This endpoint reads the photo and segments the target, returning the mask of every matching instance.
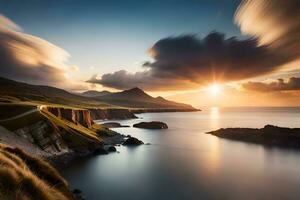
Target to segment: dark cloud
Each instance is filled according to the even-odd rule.
[[[20,81],[36,84],[41,84],[59,86],[63,85],[67,80],[65,74],[71,68],[64,63],[68,60],[69,54],[62,49],[40,38],[20,32],[21,28],[2,15],[0,15],[0,57],[1,55],[0,64],[0,76]]]
[[[201,85],[210,83],[214,81],[221,82],[239,80],[265,74],[276,70],[279,65],[286,62],[286,58],[269,51],[267,46],[258,46],[256,39],[239,40],[235,38],[226,39],[224,34],[217,32],[212,32],[202,39],[194,35],[187,35],[176,37],[171,37],[160,40],[149,50],[150,54],[153,58],[155,62],[147,62],[143,65],[147,71],[133,74],[123,71],[103,75],[100,79],[89,80],[90,82],[99,83],[105,86],[120,89],[137,86],[155,90],[161,89],[162,86],[165,89],[179,89],[176,87],[181,86],[180,89],[185,88],[199,87]],[[170,84],[175,82],[175,86]]]
[[[199,83],[210,81],[228,81],[239,80],[265,74],[275,70],[278,64],[285,62],[285,58],[269,51],[266,46],[258,46],[256,39],[237,40],[236,38],[225,39],[224,33],[212,32],[203,39],[199,39],[195,36],[184,36],[173,38],[168,38],[158,41],[150,50],[151,54],[155,60],[154,62],[148,65],[152,69],[155,76],[162,77],[170,76],[175,78],[180,77]]]
[[[256,91],[261,92],[270,92],[283,91],[300,90],[300,78],[295,77],[291,77],[293,78],[290,78],[286,81],[282,80],[284,79],[278,79],[277,81],[269,82],[271,83],[257,82],[249,82],[242,85],[246,90]]]
[[[147,90],[174,90],[190,88],[195,88],[196,84],[186,80],[179,80],[168,78],[158,78],[152,75],[152,71],[147,71],[132,73],[128,72],[125,70],[121,70],[113,73],[105,74],[100,78],[102,79],[97,79],[97,75],[95,75],[88,80],[87,82],[91,83],[100,84],[107,87],[114,88],[122,90],[132,88],[136,86]]]

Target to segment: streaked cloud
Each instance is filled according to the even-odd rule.
[[[65,50],[49,42],[38,37],[21,32],[22,29],[16,24],[4,16],[0,14],[0,53],[1,57],[0,62],[0,76],[20,81],[22,81],[34,84],[40,84],[56,86],[65,86],[67,81],[69,86],[73,83],[67,78],[66,73],[70,71],[78,70],[78,67],[66,64],[70,56]]]
[[[258,38],[261,44],[268,45],[272,50],[276,51],[281,54],[286,56],[290,61],[299,58],[300,52],[300,1],[298,0],[244,0],[241,4],[239,8],[236,13],[235,20],[244,35],[245,34],[250,35]]]
[[[15,23],[13,21],[1,14],[0,15],[0,29],[10,29],[16,31],[22,31],[22,28]]]
[[[247,90],[262,92],[270,92],[285,91],[289,91],[300,90],[300,78],[294,77],[292,77],[287,80],[281,79],[275,80],[277,81],[267,82],[248,82],[243,84],[242,86]]]

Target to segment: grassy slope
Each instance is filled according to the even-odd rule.
[[[21,104],[34,105],[42,105],[61,106],[75,108],[111,108],[112,106],[108,104],[89,98],[73,94],[61,89],[53,87],[48,86],[32,85],[24,83],[18,82],[0,77],[0,102],[7,103]]]
[[[53,126],[64,129],[66,134],[62,135],[65,140],[70,144],[72,144],[72,146],[80,146],[87,145],[90,143],[98,143],[102,141],[102,140],[97,134],[95,130],[89,129],[78,124],[75,124],[66,120],[61,119],[46,111],[42,111],[41,113],[48,119],[52,122]]]
[[[8,102],[16,104],[20,103],[24,104],[33,105],[48,105],[54,107],[62,107],[60,106],[71,108],[128,108],[149,109],[193,109],[193,107],[189,105],[166,100],[161,97],[155,98],[152,97],[140,89],[134,88],[130,90],[126,90],[121,92],[109,94],[104,96],[91,98],[74,94],[58,88],[48,86],[34,85],[28,84],[7,79],[0,77],[0,102]]]
[[[39,121],[43,120],[47,120],[51,122],[53,128],[57,130],[58,133],[60,133],[64,140],[72,147],[77,147],[86,146],[97,143],[102,142],[101,135],[103,137],[112,135],[113,132],[109,130],[98,124],[94,124],[92,128],[87,128],[79,124],[74,123],[57,117],[51,113],[45,110],[41,110],[19,118],[2,122],[0,124],[9,130],[12,131],[31,125]],[[7,108],[3,103],[0,107],[0,110],[12,110],[13,113],[18,113],[14,109],[18,110],[21,106],[23,110],[32,109],[32,105],[20,104],[6,104]],[[11,116],[11,114],[8,115]]]
[[[15,119],[2,122],[0,122],[0,125],[4,126],[7,129],[11,131],[12,131],[28,126],[33,124],[39,121],[47,119],[45,117],[38,112],[35,112],[28,115]]]
[[[21,150],[16,148],[12,148],[6,145],[0,143],[0,199],[7,200],[16,200],[14,199],[23,200],[33,199],[54,200],[71,200],[75,199],[73,195],[69,189],[66,182],[59,174],[54,168],[44,161],[40,159],[32,157]]]

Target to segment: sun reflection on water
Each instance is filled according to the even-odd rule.
[[[219,127],[220,112],[218,107],[211,107],[209,112],[210,124],[211,130],[215,130],[221,127]]]

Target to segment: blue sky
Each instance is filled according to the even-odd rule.
[[[140,70],[140,63],[148,59],[147,50],[156,42],[162,38],[184,34],[196,33],[203,37],[213,30],[217,30],[224,33],[228,36],[240,36],[239,28],[234,25],[233,20],[234,13],[240,1],[234,0],[172,0],[136,1],[132,0],[126,1],[122,0],[118,1],[114,0],[100,1],[58,0],[24,0],[20,1],[16,0],[0,0],[0,12],[23,28],[24,32],[40,37],[66,50],[71,55],[70,64],[78,66],[82,73],[88,77],[95,73],[102,74],[123,69],[134,72]]]

